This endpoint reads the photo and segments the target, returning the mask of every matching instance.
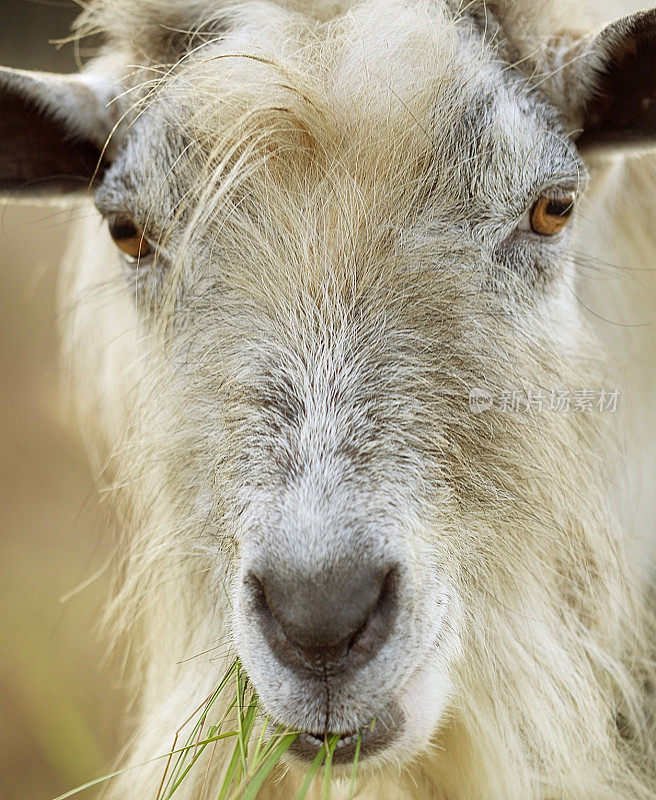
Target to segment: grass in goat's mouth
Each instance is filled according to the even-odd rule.
[[[204,767],[196,764],[207,748],[215,749],[219,741],[233,739],[234,743],[232,755],[224,772],[217,800],[255,800],[266,779],[293,745],[304,743],[306,752],[311,747],[313,756],[295,800],[304,800],[314,780],[319,777],[319,771],[323,769],[322,794],[323,800],[330,800],[332,766],[336,754],[352,761],[349,798],[354,796],[355,782],[363,739],[365,732],[358,732],[350,735],[330,734],[319,736],[304,732],[300,733],[279,725],[274,726],[266,715],[258,734],[256,729],[259,707],[257,696],[249,684],[239,662],[235,661],[223,677],[215,691],[182,725],[169,751],[153,760],[161,759],[164,763],[163,772],[155,800],[171,800],[192,771],[203,786],[208,779],[212,755]],[[145,764],[137,764],[95,779],[54,799],[64,800]],[[180,731],[194,723],[184,745],[179,744]],[[213,715],[219,699],[229,700],[218,718]]]

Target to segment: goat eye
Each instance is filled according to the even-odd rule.
[[[151,254],[153,250],[142,229],[140,228],[128,217],[119,216],[109,220],[109,231],[112,238],[119,249],[132,261],[137,261],[142,259]]]
[[[575,198],[572,193],[557,197],[545,195],[539,198],[532,207],[529,214],[530,228],[534,233],[547,237],[554,236],[564,229],[573,214]]]

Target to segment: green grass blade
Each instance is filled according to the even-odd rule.
[[[209,698],[197,708],[180,728],[180,732],[196,720],[184,746],[177,747],[175,742],[169,751],[159,756],[121,769],[87,783],[60,796],[54,800],[65,800],[125,773],[161,759],[169,759],[157,797],[163,800],[171,800],[196,764],[209,744],[230,738],[235,739],[231,758],[223,778],[218,800],[255,800],[265,781],[298,736],[284,726],[278,726],[266,740],[271,720],[266,717],[253,747],[255,725],[260,711],[258,700],[238,660],[235,660]],[[330,771],[338,737],[323,744],[309,768],[297,800],[304,800],[313,780],[322,765],[326,766],[324,793],[330,789]],[[208,716],[217,700],[226,690],[228,686],[232,687],[220,721],[208,724]],[[232,730],[221,732],[231,713],[237,708],[237,723]]]
[[[196,738],[199,736],[208,714],[219,696],[223,692],[234,672],[239,670],[239,661],[235,660],[225,674],[217,687],[202,710],[200,717],[194,726],[187,740],[186,744],[191,746]],[[166,780],[163,784],[157,798],[168,798],[172,795],[171,784],[179,785],[179,776],[184,770],[184,775],[188,774],[189,769],[184,767],[189,751],[185,751],[178,756],[167,779],[168,765],[165,771],[165,776]],[[219,723],[220,727],[224,720]],[[195,758],[191,763],[195,763]]]
[[[238,741],[239,745],[243,771],[245,775],[247,769],[248,745],[250,740],[252,731],[257,714],[257,706],[253,703],[240,720],[239,736]]]
[[[350,780],[349,796],[348,800],[354,800],[356,778],[362,742],[362,733],[359,734],[352,766]]]
[[[88,789],[126,773],[141,766],[143,766],[151,762],[143,762],[142,764],[130,766],[113,772],[99,778],[97,778],[86,783],[53,799],[55,800],[66,800]],[[169,754],[165,754],[164,759]]]
[[[253,763],[257,765],[260,755],[260,753],[266,732],[269,724],[270,718],[267,716],[264,721],[263,727],[258,739],[253,755]]]
[[[247,766],[248,746],[252,730],[257,714],[257,705],[253,701],[245,711],[246,682],[242,677],[242,673],[240,669],[237,672],[237,694],[239,709],[238,717],[239,723],[239,735],[238,742],[240,751],[242,768],[240,773],[245,776],[248,770]]]
[[[231,787],[233,783],[233,779],[239,760],[239,752],[236,747],[227,770],[219,793],[218,800],[226,800]],[[223,724],[232,710],[237,706],[237,697],[234,697],[228,706],[221,722]],[[235,730],[234,735],[238,736],[239,732]]]
[[[265,780],[297,738],[297,734],[292,733],[282,736],[279,742],[272,748],[270,753],[263,761],[244,788],[243,793],[236,796],[243,800],[255,800],[255,799]]]
[[[324,767],[324,775],[322,795],[323,800],[330,800],[331,788],[331,772],[334,753],[340,738],[338,735],[333,735],[328,742],[327,752]]]
[[[230,796],[230,791],[234,783],[239,784],[240,778],[239,767],[241,759],[241,748],[237,745],[234,751],[226,772],[217,800],[227,800]],[[233,708],[237,702],[237,697],[231,704]],[[241,732],[237,731],[235,735],[239,736]]]
[[[207,746],[207,744],[198,744],[197,748],[194,752],[191,762],[187,766],[175,780],[170,790],[163,796],[163,800],[169,800],[181,783],[200,757]],[[217,731],[213,725],[208,733],[208,737],[216,736]]]
[[[120,769],[79,786],[53,799],[55,800],[67,800],[83,791],[131,771],[155,762],[169,757],[172,752],[168,752],[139,763]],[[211,738],[197,744],[201,745],[205,745],[215,741],[237,736],[237,732],[228,732]],[[172,751],[174,755],[192,748],[196,746],[194,743]]]
[[[230,713],[233,711],[237,704],[237,699],[235,696],[232,700],[226,709],[223,716],[218,724],[221,726],[225,723]]]
[[[326,755],[325,742],[319,749],[307,772],[303,783],[295,800],[305,800],[306,796],[313,781],[319,769],[324,762]]]
[[[229,796],[230,790],[233,784],[235,775],[240,758],[240,753],[238,748],[235,748],[221,787],[217,800],[226,800]]]

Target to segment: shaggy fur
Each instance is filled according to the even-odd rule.
[[[102,215],[129,213],[159,248],[154,263],[135,267],[121,262],[97,220],[80,225],[63,294],[70,368],[95,464],[123,510],[118,583],[111,616],[129,644],[127,661],[135,678],[134,738],[126,759],[133,764],[165,751],[181,721],[211,692],[227,664],[239,654],[268,712],[304,730],[356,728],[395,698],[407,719],[397,744],[361,764],[357,797],[365,800],[655,800],[653,622],[646,544],[653,529],[653,501],[638,485],[654,479],[654,448],[635,424],[653,411],[654,372],[641,361],[654,352],[653,333],[602,323],[613,296],[626,324],[654,319],[654,283],[649,271],[628,289],[614,263],[650,269],[654,244],[637,199],[652,195],[653,163],[590,163],[592,182],[579,224],[554,243],[529,240],[518,225],[534,197],[547,187],[584,193],[588,174],[570,139],[596,77],[596,69],[566,69],[591,48],[579,10],[552,2],[444,3],[249,2],[230,6],[206,0],[101,0],[85,10],[79,31],[102,31],[110,42],[121,110],[120,149],[96,196]],[[383,652],[347,685],[336,677],[329,698],[278,663],[253,625],[240,586],[245,569],[263,553],[277,562],[327,563],[372,552],[393,552],[405,565],[400,620]],[[539,390],[613,389],[622,388],[621,413],[470,412],[467,392],[476,387],[528,397]],[[220,747],[180,789],[180,800],[214,798],[224,765]],[[157,763],[127,774],[108,791],[121,800],[154,796],[162,770]],[[264,788],[262,798],[291,799],[304,770],[291,761]],[[346,791],[338,774],[334,798]]]

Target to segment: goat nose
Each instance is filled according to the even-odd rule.
[[[290,575],[286,570],[275,574],[272,570],[256,575],[251,572],[246,576],[246,582],[254,596],[260,623],[270,643],[283,656],[299,658],[307,665],[324,668],[328,665],[342,662],[348,657],[349,666],[361,665],[374,656],[386,639],[393,622],[397,601],[397,568],[360,567],[326,571],[310,578]]]

